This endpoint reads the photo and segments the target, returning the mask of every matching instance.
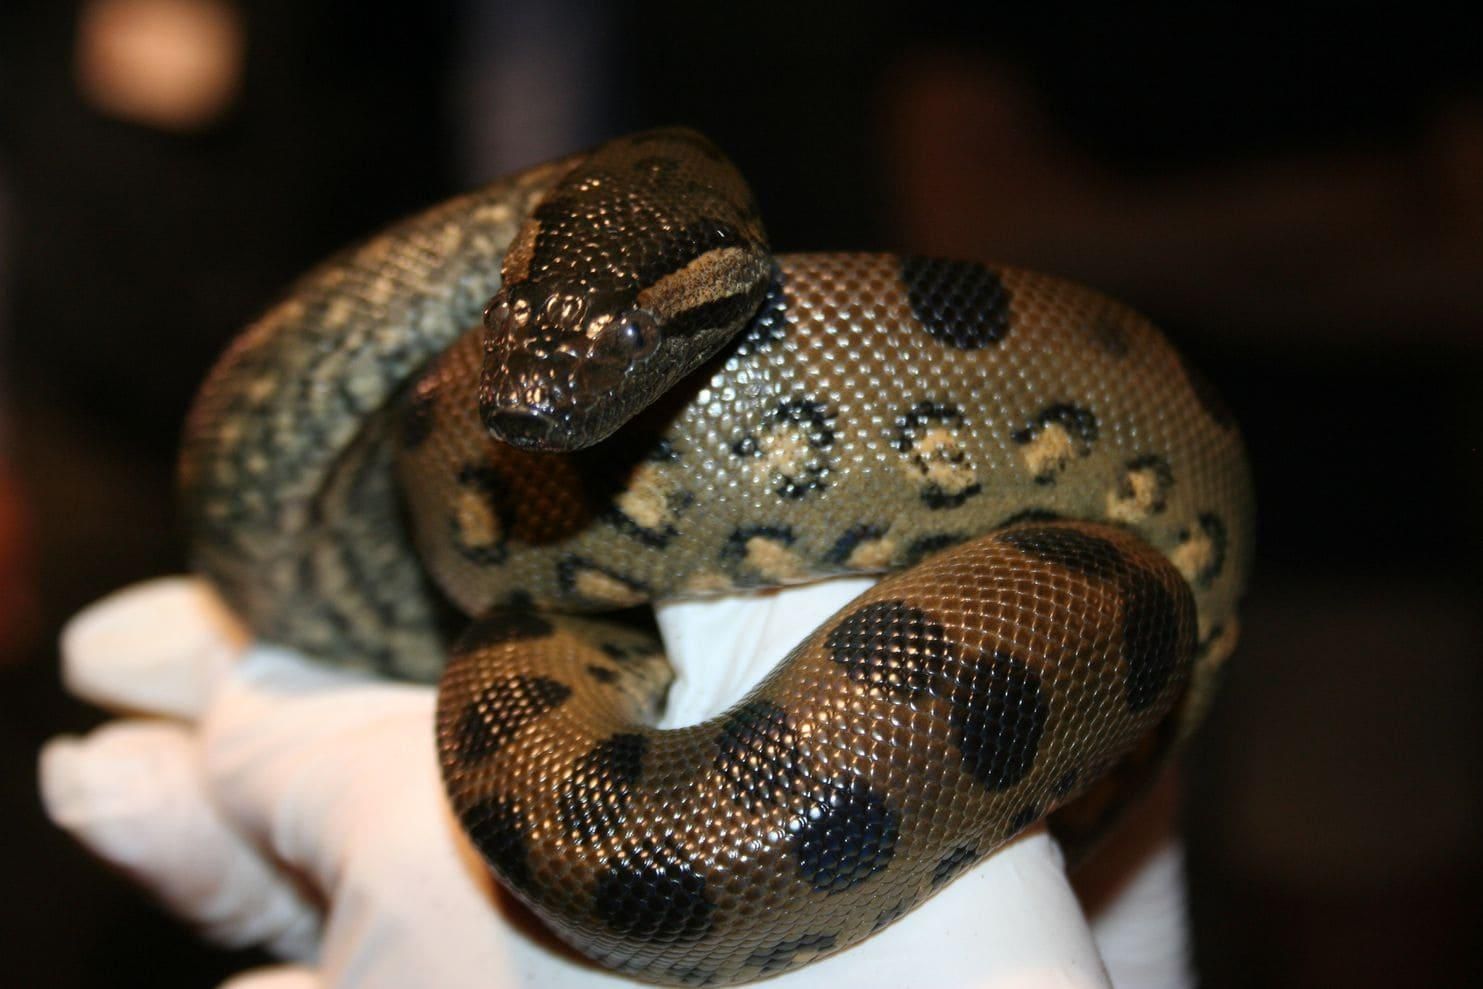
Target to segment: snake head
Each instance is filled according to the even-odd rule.
[[[526,450],[576,450],[600,442],[709,358],[743,327],[764,296],[772,262],[750,193],[730,162],[697,134],[673,129],[634,135],[597,148],[546,194],[519,232],[503,261],[503,286],[486,308],[483,365],[478,396],[483,423],[495,438]]]
[[[493,436],[522,449],[553,451],[579,449],[608,436],[644,402],[631,396],[664,388],[662,368],[653,365],[660,350],[661,328],[653,312],[633,306],[615,308],[574,292],[551,294],[537,304],[520,290],[497,294],[485,311],[485,355],[478,399],[485,426]]]

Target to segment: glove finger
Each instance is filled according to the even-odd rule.
[[[286,957],[306,957],[314,952],[320,920],[319,911],[302,896],[295,881],[268,860],[223,818],[207,794],[196,736],[174,721],[113,721],[84,738],[64,737],[49,741],[39,755],[41,799],[50,818],[98,856],[121,870],[217,943],[235,947],[258,943]]]
[[[448,987],[519,984],[516,974],[528,968],[549,973],[553,964],[545,950],[524,941],[491,915],[491,880],[472,850],[463,845],[442,793],[432,731],[434,696],[429,688],[390,684],[328,671],[286,651],[263,647],[248,651],[202,722],[210,784],[229,815],[284,862],[291,863],[330,900],[319,967],[334,984],[379,989],[416,985]],[[614,977],[598,976],[600,985],[632,984]],[[587,975],[585,965],[566,963]]]
[[[1189,989],[1195,985],[1190,956],[1189,933],[1182,846],[1176,838],[1170,838],[1164,846],[1149,855],[1119,892],[1105,904],[1092,923],[1096,943],[1116,986],[1149,989]]]
[[[1194,985],[1181,844],[1178,835],[1178,776],[1176,767],[1169,767],[1079,872],[1076,879],[1077,892],[1090,917],[1092,933],[1115,986],[1154,989],[1188,989]]]
[[[190,720],[199,716],[216,684],[248,641],[245,631],[207,584],[197,578],[171,577],[140,583],[110,595],[74,616],[63,630],[61,638],[63,681],[73,695],[110,710],[164,715]]]
[[[729,709],[762,680],[803,638],[876,581],[876,577],[850,577],[751,595],[667,601],[655,605],[655,617],[677,677],[668,692],[659,728],[692,726]]]
[[[317,971],[301,966],[286,965],[256,968],[236,974],[220,985],[217,989],[323,989],[324,982]]]
[[[307,873],[321,889],[335,889],[340,861],[340,840],[363,834],[365,821],[382,819],[386,805],[401,802],[395,793],[387,794],[387,781],[405,775],[418,778],[429,791],[421,796],[435,809],[443,804],[431,729],[435,696],[430,688],[392,683],[315,664],[291,651],[261,645],[246,652],[200,722],[209,788],[230,818],[277,856]]]

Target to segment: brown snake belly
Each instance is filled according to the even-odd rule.
[[[440,688],[438,735],[449,796],[462,824],[503,881],[571,943],[600,962],[653,982],[723,984],[771,975],[844,948],[891,922],[1039,818],[1080,809],[1079,832],[1196,723],[1236,633],[1236,604],[1251,564],[1252,502],[1239,434],[1219,403],[1144,319],[1102,296],[1043,275],[977,264],[849,253],[781,256],[758,316],[719,353],[611,437],[576,453],[528,453],[487,437],[476,403],[481,345],[475,326],[511,242],[574,159],[536,169],[413,218],[319,268],[237,343],[213,373],[193,411],[181,467],[197,559],[258,633],[330,660],[426,680],[446,663],[444,603],[482,619],[462,633]],[[824,624],[740,704],[714,721],[670,732],[651,728],[671,675],[653,638],[590,612],[864,572],[891,575]]]

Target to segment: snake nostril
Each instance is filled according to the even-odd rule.
[[[508,333],[512,312],[512,308],[505,292],[502,291],[490,300],[483,313],[483,326],[491,333],[503,336]]]

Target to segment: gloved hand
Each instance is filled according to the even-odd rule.
[[[142,583],[79,613],[63,635],[64,676],[74,694],[127,715],[82,738],[54,738],[41,752],[41,789],[51,819],[222,945],[262,944],[292,963],[231,979],[233,989],[288,987],[621,987],[635,984],[591,966],[556,941],[491,878],[450,817],[439,781],[432,726],[434,691],[323,668],[283,649],[254,645],[203,582],[181,578]],[[959,879],[921,908],[855,948],[768,983],[780,987],[841,983],[857,987],[1098,987],[1111,985],[1051,838],[1037,828]],[[755,598],[665,606],[659,620],[680,675],[671,691],[669,724],[698,720],[729,706],[795,642],[862,588],[837,582]],[[1143,967],[1118,985],[1186,986],[1178,852],[1166,848],[1107,911],[1119,936],[1100,946],[1112,958],[1133,949]]]

